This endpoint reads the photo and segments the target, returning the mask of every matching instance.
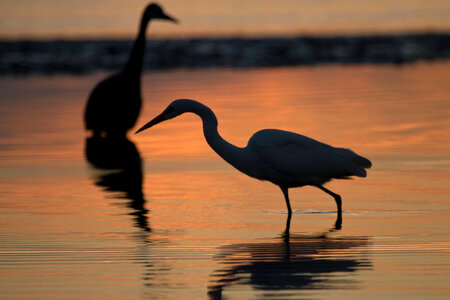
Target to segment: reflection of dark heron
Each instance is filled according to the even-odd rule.
[[[368,245],[368,237],[345,237],[333,238],[328,236],[328,232],[317,235],[291,235],[286,231],[283,236],[267,243],[249,243],[229,245],[221,248],[221,252],[216,258],[224,267],[216,271],[211,275],[212,281],[208,289],[208,294],[211,299],[222,299],[222,294],[227,286],[234,285],[248,285],[252,288],[269,294],[274,298],[282,298],[287,292],[291,296],[306,290],[356,288],[359,281],[349,278],[347,274],[372,267],[370,261],[360,253]]]
[[[97,175],[95,184],[104,188],[105,191],[116,193],[115,198],[124,199],[129,199],[127,206],[134,210],[130,214],[135,216],[136,226],[150,232],[150,229],[147,218],[148,211],[145,207],[145,201],[142,189],[143,176],[142,173],[142,162],[138,151],[134,143],[125,138],[101,138],[94,137],[86,139],[86,159],[97,169],[106,171]]]
[[[347,179],[353,176],[364,177],[368,174],[365,169],[371,167],[371,162],[365,158],[348,149],[342,148],[336,148],[299,134],[282,130],[266,129],[258,131],[250,138],[246,147],[241,148],[231,144],[221,137],[217,130],[218,124],[217,118],[211,109],[199,102],[188,99],[179,99],[174,101],[159,115],[139,129],[137,133],[164,121],[171,119],[188,112],[198,115],[202,120],[205,139],[212,149],[227,162],[243,173],[256,179],[269,181],[280,187],[283,193],[288,211],[288,221],[290,222],[292,212],[287,189],[308,185],[315,186],[333,197],[337,206],[338,216],[335,227],[340,229],[342,221],[341,197],[324,187],[323,184],[334,179]]]
[[[98,84],[91,93],[88,100],[85,112],[85,124],[86,130],[92,130],[94,136],[99,137],[102,135],[117,136],[124,136],[128,130],[134,126],[140,112],[141,106],[141,80],[142,64],[145,50],[146,34],[147,26],[152,19],[164,19],[176,22],[176,20],[164,13],[162,9],[156,4],[149,4],[145,10],[142,16],[139,32],[133,46],[128,62],[122,71],[105,79]]]
[[[157,278],[165,278],[172,269],[172,266],[166,261],[159,261],[152,258],[151,251],[153,246],[157,244],[169,244],[168,240],[154,234],[148,234],[151,230],[148,218],[149,211],[145,207],[146,201],[143,194],[142,188],[143,176],[142,163],[139,152],[134,143],[126,138],[99,138],[93,137],[86,140],[85,156],[88,161],[97,171],[94,183],[117,199],[123,199],[126,201],[125,206],[132,210],[128,214],[134,219],[134,226],[140,229],[133,233],[135,244],[133,248],[135,258],[132,260],[143,267],[142,282],[145,287],[155,287],[155,282],[162,282],[164,281]],[[144,293],[149,293],[149,298],[152,298],[155,293],[159,296],[158,292],[154,292],[150,289]]]

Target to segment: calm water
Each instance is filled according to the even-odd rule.
[[[271,184],[246,177],[222,161],[203,140],[200,120],[195,115],[185,115],[135,136],[130,134],[131,141],[112,145],[103,145],[85,141],[81,116],[87,94],[102,76],[5,78],[0,79],[0,274],[0,298],[118,298],[141,299],[207,298],[248,299],[262,298],[285,299],[448,299],[450,267],[450,145],[448,141],[450,126],[450,62],[412,64],[401,68],[386,66],[336,66],[233,70],[170,71],[145,74],[143,81],[145,104],[139,125],[149,120],[175,98],[194,98],[210,106],[217,114],[221,134],[232,143],[243,146],[252,133],[263,128],[279,128],[299,132],[336,146],[348,147],[371,159],[374,165],[365,179],[331,182],[327,187],[343,196],[343,226],[341,230],[332,229],[336,215],[333,198],[312,187],[291,190],[291,201],[294,210],[289,237],[283,234],[286,218],[285,204],[279,189]],[[104,169],[96,168],[87,162],[85,151],[92,163]],[[124,171],[117,170],[122,164],[128,165]]]
[[[263,0],[229,0],[225,1],[215,0],[165,0],[160,2],[167,12],[178,18],[181,22],[179,26],[163,22],[154,22],[151,26],[151,36],[233,35],[302,34],[337,34],[381,32],[386,33],[405,31],[450,31],[450,2],[441,0],[405,0],[401,1],[381,0],[374,1],[366,0],[343,0],[337,1],[319,0],[315,1],[301,0],[281,0],[277,1]],[[0,1],[0,37],[16,38],[30,37],[34,39],[47,38],[100,37],[134,37],[140,15],[143,9],[150,1],[138,0],[101,0],[91,1],[69,0],[62,1],[50,0],[19,0],[15,1]]]

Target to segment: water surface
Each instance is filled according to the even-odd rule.
[[[367,178],[332,182],[326,186],[343,197],[343,225],[341,230],[333,229],[336,216],[334,199],[319,190],[309,187],[291,190],[291,202],[294,212],[289,235],[285,234],[286,209],[279,187],[249,178],[230,167],[211,150],[203,138],[200,119],[193,115],[185,115],[116,144],[97,144],[85,139],[81,115],[89,90],[105,75],[14,78],[1,78],[0,121],[0,288],[3,298],[60,298],[64,297],[168,299],[183,297],[245,299],[259,298],[288,299],[377,299],[381,298],[446,299],[450,294],[449,278],[450,146],[447,140],[450,127],[450,83],[449,63],[444,61],[399,67],[370,65],[275,68],[252,70],[228,70],[170,71],[146,73],[143,79],[144,109],[138,125],[149,120],[176,98],[194,98],[214,109],[219,121],[219,132],[232,143],[243,147],[252,133],[264,128],[277,128],[299,132],[335,146],[348,147],[371,159],[374,165]]]

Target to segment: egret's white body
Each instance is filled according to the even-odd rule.
[[[284,194],[289,215],[289,220],[292,212],[288,195],[288,188],[308,185],[315,186],[333,196],[337,204],[338,212],[338,223],[341,219],[341,200],[340,196],[323,187],[323,184],[333,179],[345,179],[351,176],[366,177],[366,169],[371,167],[370,161],[348,149],[333,147],[302,135],[287,131],[272,129],[266,129],[256,132],[250,139],[246,147],[240,148],[229,143],[221,137],[217,130],[218,122],[212,110],[197,101],[186,99],[180,99],[174,101],[158,116],[139,129],[138,133],[158,123],[175,117],[187,111],[196,114],[203,120],[203,129],[206,140],[213,150],[226,161],[240,171],[256,179],[269,181],[279,186]]]

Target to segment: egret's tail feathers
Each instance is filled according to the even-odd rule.
[[[348,170],[350,174],[346,175],[348,176],[352,176],[365,177],[367,176],[367,173],[365,169],[354,164],[353,166],[348,166]]]
[[[357,173],[359,174],[355,174],[356,176],[361,177],[366,177],[367,175],[367,173],[365,169],[364,168],[360,168],[360,172]]]
[[[355,163],[362,168],[370,168],[372,165],[372,163],[367,159],[357,154],[351,150],[350,149],[342,148],[335,148],[336,151],[341,155]]]
[[[369,160],[363,157],[356,154],[356,153],[349,149],[341,148],[335,148],[336,151],[346,159],[351,161],[353,166],[353,167],[350,168],[351,175],[357,176],[360,177],[365,177],[368,175],[365,169],[371,168],[372,164]]]
[[[360,167],[365,168],[371,168],[372,164],[371,161],[361,156],[358,156],[357,160],[354,160]]]

